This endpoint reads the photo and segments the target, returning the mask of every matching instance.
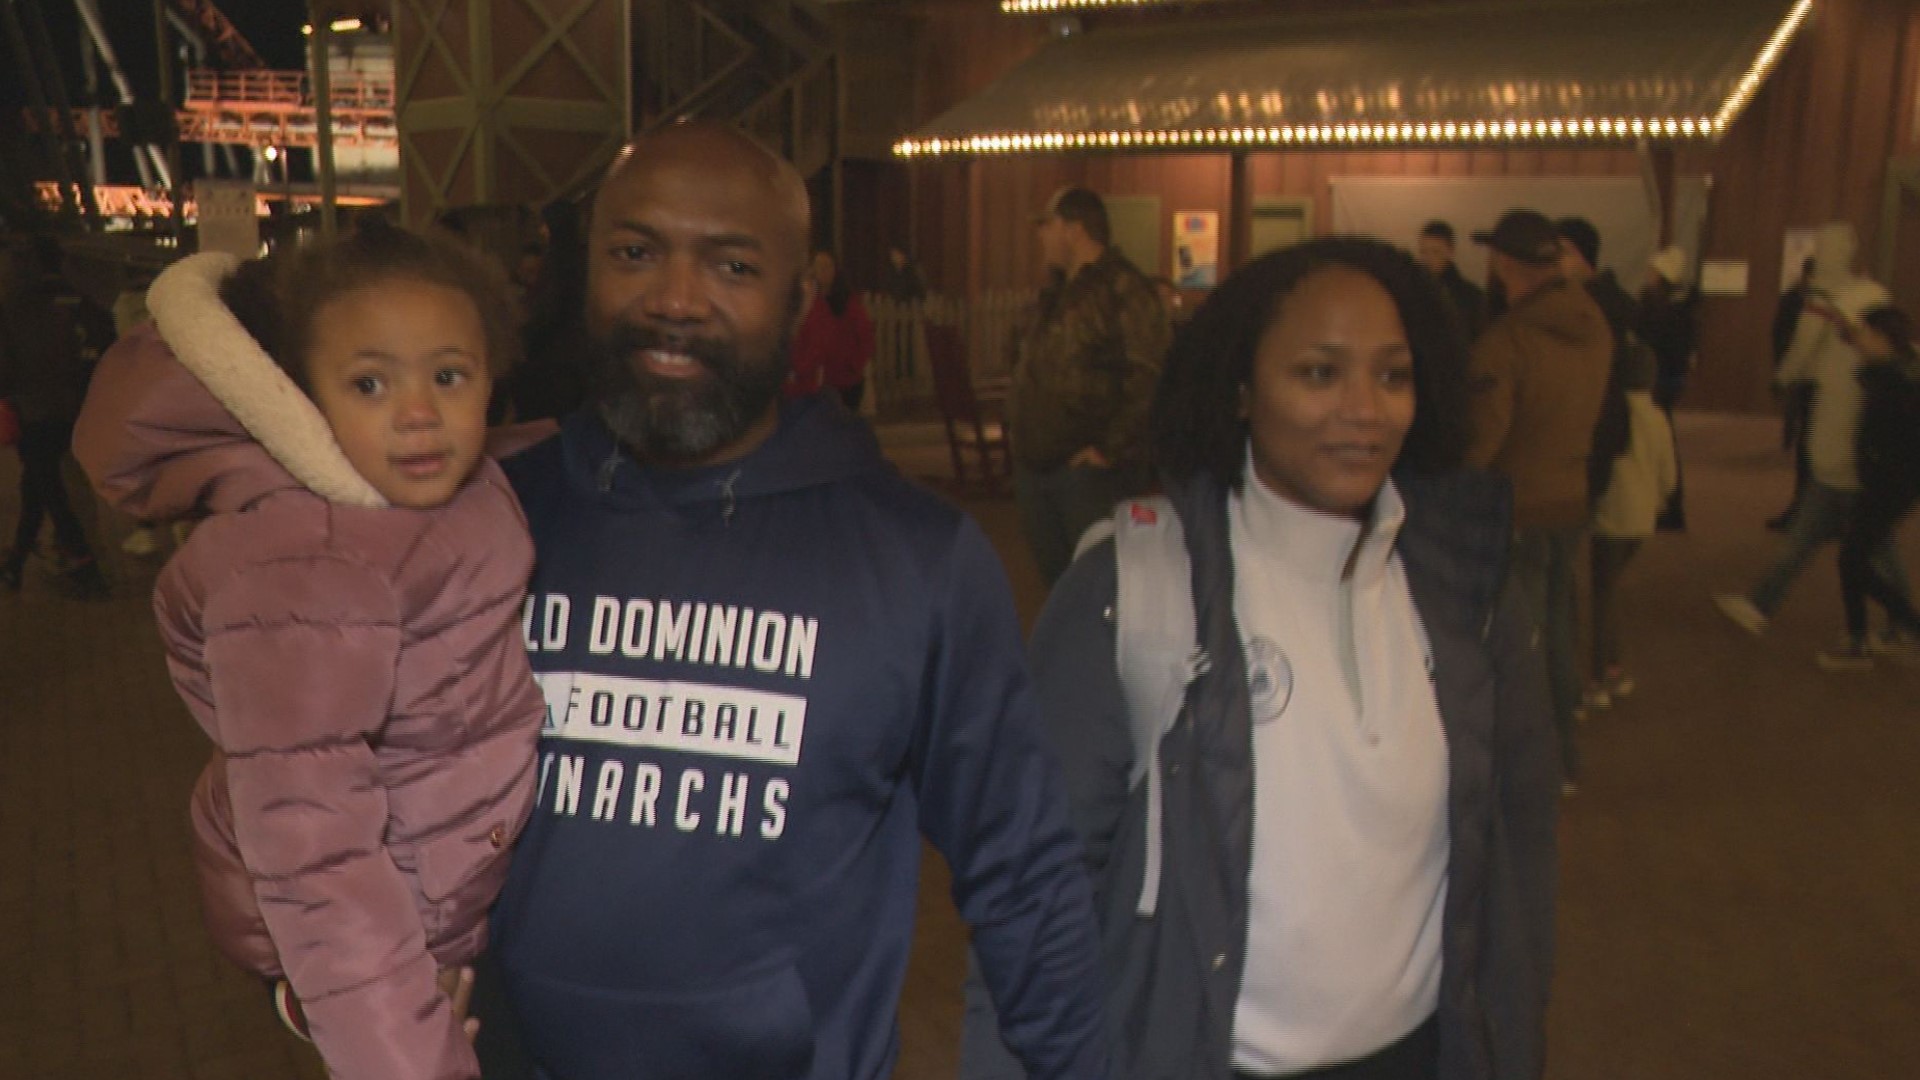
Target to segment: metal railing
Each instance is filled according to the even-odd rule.
[[[195,69],[188,72],[185,105],[187,109],[243,109],[252,111],[312,109],[314,102],[311,81],[304,71],[264,69],[225,71]],[[335,72],[330,75],[330,99],[333,110],[381,113],[390,119],[395,109],[395,85],[393,75],[358,72]]]
[[[919,301],[904,302],[874,293],[862,297],[875,327],[876,351],[868,376],[878,415],[897,418],[923,412],[935,402],[935,388],[923,330],[929,324],[959,327],[966,345],[969,370],[976,384],[1005,380],[1011,376],[1010,342],[1022,317],[1036,299],[1032,290],[1003,290],[984,293],[974,299],[934,293]]]

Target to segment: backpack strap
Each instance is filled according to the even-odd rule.
[[[1157,498],[1122,501],[1115,509],[1112,525],[1116,552],[1116,667],[1127,703],[1133,752],[1129,789],[1146,784],[1145,856],[1142,889],[1135,912],[1149,918],[1157,911],[1161,875],[1163,836],[1160,743],[1184,709],[1187,687],[1211,666],[1204,649],[1199,645],[1191,589],[1191,565],[1180,521],[1169,500]]]

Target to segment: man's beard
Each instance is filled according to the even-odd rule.
[[[622,320],[603,333],[592,335],[596,408],[604,423],[627,449],[642,461],[672,465],[701,461],[744,436],[771,408],[786,380],[791,329],[784,329],[769,355],[745,360],[734,343],[712,338],[673,335]],[[639,354],[651,348],[690,356],[703,371],[683,378],[657,376],[638,369]]]

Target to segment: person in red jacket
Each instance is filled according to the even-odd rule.
[[[156,323],[126,336],[103,356],[77,427],[74,451],[103,498],[142,519],[209,513],[160,575],[153,603],[175,688],[215,747],[189,807],[203,908],[213,943],[233,961],[271,983],[284,1019],[299,1031],[293,997],[332,1077],[479,1080],[464,1009],[471,977],[460,973],[487,944],[487,917],[534,799],[533,750],[546,711],[524,647],[520,616],[534,552],[523,514],[499,466],[485,456],[488,389],[518,344],[498,273],[455,242],[378,225],[295,253],[286,267],[200,253],[166,270],[148,295]]]
[[[839,395],[850,411],[858,412],[864,395],[866,371],[875,353],[875,333],[869,313],[838,269],[833,254],[823,250],[812,255],[811,274],[815,287],[815,297],[791,347],[792,367],[784,393],[789,399],[829,389]]]

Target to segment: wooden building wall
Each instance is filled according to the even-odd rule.
[[[1758,412],[1770,410],[1770,327],[1786,230],[1839,219],[1855,223],[1869,267],[1878,249],[1889,159],[1920,153],[1920,107],[1914,96],[1920,73],[1920,19],[1911,0],[1823,0],[1765,88],[1719,146],[1677,152],[1674,171],[1683,176],[1711,175],[1714,186],[1704,251],[1707,258],[1746,260],[1750,269],[1749,295],[1704,303],[1701,364],[1687,400],[1696,407]],[[1219,154],[1108,155],[1037,155],[919,162],[903,168],[909,178],[912,243],[933,287],[963,292],[1034,285],[1042,276],[1030,218],[1060,184],[1080,183],[1109,195],[1158,195],[1164,210],[1162,251],[1172,250],[1171,210],[1228,210],[1228,158]],[[1457,151],[1312,151],[1260,153],[1249,158],[1252,194],[1311,198],[1316,230],[1331,222],[1331,178],[1342,176],[1639,176],[1642,164],[1633,149],[1492,149]],[[923,8],[921,116],[935,117],[1032,53],[1048,33],[1047,20],[1001,16],[986,5],[934,2]],[[1920,275],[1920,196],[1916,196],[1902,256]],[[1920,280],[1897,283],[1897,291],[1920,303]]]

